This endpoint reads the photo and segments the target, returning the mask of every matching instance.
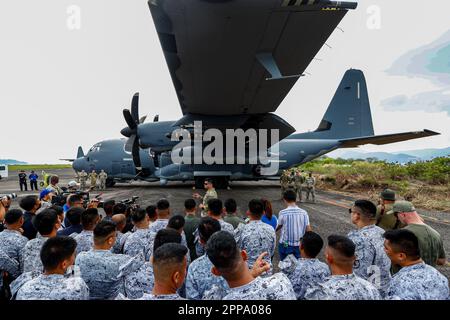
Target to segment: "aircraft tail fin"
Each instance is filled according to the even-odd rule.
[[[331,139],[343,139],[348,138],[373,136],[374,132],[369,99],[366,81],[362,71],[351,69],[346,72],[318,128],[315,132],[320,135],[322,139],[330,138]]]
[[[77,159],[80,158],[84,157],[84,152],[81,146],[79,146],[78,149],[77,155]]]
[[[295,135],[294,138],[311,139],[329,139],[336,140],[360,137],[374,136],[374,132],[369,99],[366,81],[363,72],[359,70],[349,69],[345,74],[325,114],[317,130],[311,132]]]

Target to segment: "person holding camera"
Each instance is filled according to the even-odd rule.
[[[41,203],[38,197],[34,195],[30,195],[21,199],[19,205],[25,212],[23,216],[24,218],[24,222],[22,228],[24,230],[23,235],[30,240],[36,238],[37,231],[32,221],[35,216],[36,216],[36,212],[40,209]]]

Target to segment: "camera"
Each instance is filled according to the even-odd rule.
[[[16,193],[10,193],[12,194],[8,194],[0,196],[1,199],[12,200],[12,199],[16,199],[18,197]]]
[[[64,206],[66,203],[69,196],[74,194],[82,196],[83,203],[83,207],[85,207],[86,208],[90,200],[90,197],[89,192],[77,191],[66,191],[61,194],[53,197],[52,199],[52,203],[53,205]]]

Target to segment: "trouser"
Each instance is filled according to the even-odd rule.
[[[31,190],[36,190],[37,192],[38,188],[37,181],[35,180],[30,180],[30,186]]]
[[[86,189],[86,181],[84,180],[80,180],[80,189],[82,190]]]
[[[310,193],[311,194],[313,202],[314,200],[315,202],[315,188],[313,187],[307,187],[306,190],[306,200],[309,200]]]
[[[300,251],[299,246],[285,246],[284,244],[280,243],[278,248],[279,250],[280,261],[283,261],[288,255],[293,254],[298,260],[300,257]]]
[[[298,187],[297,188],[296,186],[295,191],[298,196],[298,201],[301,202],[302,202],[302,187],[300,186]]]
[[[24,191],[28,191],[27,182],[25,181],[19,181],[20,186],[20,190],[22,191],[26,190]]]
[[[101,180],[100,183],[100,190],[105,190],[106,188],[106,179],[105,181]]]

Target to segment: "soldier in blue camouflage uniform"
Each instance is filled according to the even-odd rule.
[[[386,253],[392,261],[392,263],[402,267],[399,272],[394,275],[387,293],[387,299],[400,300],[449,300],[449,288],[448,279],[444,276],[436,269],[424,263],[420,256],[419,241],[413,232],[403,229],[397,230],[387,231],[384,236]]]
[[[42,272],[43,268],[42,263],[40,257],[40,252],[43,245],[48,239],[56,236],[57,232],[61,225],[60,221],[57,214],[54,210],[50,209],[46,209],[33,218],[33,224],[38,232],[37,237],[34,239],[29,241],[25,246],[22,253],[22,260],[20,264],[23,268],[22,272],[28,272],[36,270]]]
[[[361,278],[353,273],[353,267],[355,259],[355,244],[349,238],[341,236],[332,235],[328,237],[328,245],[326,249],[326,259],[332,275],[323,282],[312,288],[308,289],[305,295],[305,300],[377,300],[381,299],[378,289],[368,281]]]
[[[16,297],[17,300],[87,300],[89,297],[89,290],[85,282],[79,277],[74,276],[66,277],[65,274],[68,268],[73,265],[75,258],[76,241],[72,238],[68,237],[54,237],[45,242],[42,248],[41,256],[45,272],[24,284],[18,291]]]
[[[261,221],[262,216],[264,212],[264,203],[260,200],[251,200],[248,205],[249,209],[247,213],[250,219],[249,224],[240,224],[236,230],[235,238],[237,243],[241,250],[246,250],[248,257],[248,265],[251,269],[256,260],[263,252],[267,252],[268,254],[266,258],[267,263],[271,264],[271,258],[274,254],[276,245],[276,237],[275,230],[269,225]]]
[[[176,243],[166,243],[156,249],[152,258],[154,270],[154,286],[151,294],[146,294],[139,300],[179,300],[184,299],[176,293],[182,286],[185,280],[186,275],[188,250],[186,246]]]
[[[356,275],[374,284],[379,290],[382,297],[384,296],[389,285],[391,278],[390,272],[391,264],[390,260],[384,250],[384,240],[383,235],[385,231],[376,225],[376,214],[377,208],[372,202],[365,200],[357,200],[354,205],[350,210],[351,218],[352,223],[357,226],[358,230],[351,231],[347,236],[356,244],[356,259],[353,270]]]
[[[316,258],[323,246],[323,240],[319,235],[311,231],[306,232],[301,241],[300,246],[301,257],[297,260],[294,255],[290,255],[279,263],[280,270],[288,277],[292,284],[297,298],[299,300],[304,300],[306,291],[325,281],[331,274],[328,266]]]
[[[125,245],[126,240],[131,234],[131,232],[123,233],[122,232],[124,229],[126,225],[126,216],[123,214],[117,214],[113,216],[112,216],[111,220],[116,224],[116,241],[112,249],[110,250],[114,253],[119,254],[123,253],[124,243]]]
[[[169,201],[165,199],[162,199],[157,202],[157,220],[151,224],[149,228],[152,232],[156,233],[160,230],[166,228],[169,221],[170,213],[170,205]]]
[[[76,264],[79,268],[81,276],[89,288],[91,300],[99,300],[115,299],[124,288],[124,279],[131,274],[137,272],[142,266],[144,262],[142,257],[131,257],[127,255],[119,254],[114,254],[110,251],[116,240],[116,225],[112,222],[106,221],[102,221],[94,228],[94,247],[92,251],[82,252],[76,257]]]
[[[291,282],[284,274],[280,273],[267,277],[256,277],[248,267],[246,260],[247,259],[245,251],[240,251],[233,236],[227,232],[223,231],[219,231],[212,235],[207,244],[206,250],[208,257],[213,264],[212,273],[217,276],[222,276],[227,282],[230,288],[223,297],[224,300],[295,300],[296,298]],[[259,274],[270,269],[270,265],[265,262],[262,255],[254,267],[261,267],[262,269]]]
[[[19,263],[22,261],[22,251],[29,240],[21,234],[20,229],[22,227],[24,219],[22,211],[17,209],[12,209],[7,212],[5,216],[5,224],[7,228],[2,232],[0,232],[0,248],[3,248],[6,254],[11,258],[15,260]]]
[[[132,256],[144,256],[146,262],[150,260],[150,251],[151,240],[156,234],[149,229],[150,221],[148,216],[145,210],[140,208],[134,211],[131,217],[133,223],[135,227],[135,231],[130,235],[129,235],[124,244],[124,254]]]
[[[83,228],[82,232],[74,236],[74,238],[77,242],[77,250],[76,248],[77,253],[89,251],[93,248],[93,231],[97,224],[100,220],[100,216],[96,208],[91,208],[86,210],[82,213],[81,220]]]
[[[154,284],[154,277],[153,266],[151,262],[147,261],[136,273],[132,273],[125,277],[125,294],[128,298],[132,299],[136,299],[141,298],[145,294],[151,294]],[[181,238],[180,233],[176,231],[171,229],[161,229],[156,235],[154,239],[152,252],[156,251],[158,248],[167,243],[181,243]]]
[[[206,254],[193,261],[189,266],[186,281],[186,295],[187,299],[200,300],[207,298],[203,295],[209,290],[216,286],[220,289],[227,291],[229,288],[224,278],[216,276],[211,273],[211,269],[213,265]],[[213,234],[221,229],[220,224],[217,220],[210,217],[205,217],[201,219],[198,229],[200,238],[200,244],[204,247],[209,239]]]
[[[207,215],[212,218],[218,220],[221,226],[221,231],[228,231],[231,235],[235,236],[235,231],[233,225],[224,221],[222,218],[223,208],[223,202],[219,199],[210,199],[208,202],[208,210]],[[205,254],[204,247],[200,244],[199,237],[198,228],[194,233],[196,250],[197,256],[201,256]]]
[[[19,262],[18,262],[14,259],[13,259],[5,252],[3,247],[0,247],[0,289],[3,285],[3,279],[5,274],[3,273],[6,273],[12,277],[17,278],[20,274]]]

